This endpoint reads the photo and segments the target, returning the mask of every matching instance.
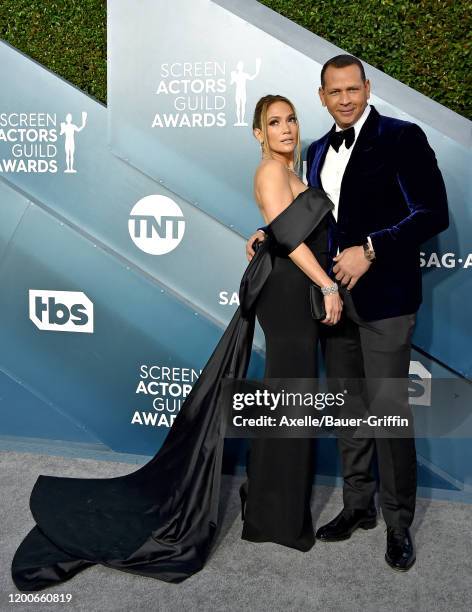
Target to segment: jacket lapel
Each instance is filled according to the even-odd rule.
[[[313,164],[310,175],[311,182],[313,187],[321,188],[321,171],[329,146],[329,137],[331,132],[335,128],[334,127],[324,136],[320,140],[316,149],[316,152],[313,160]]]
[[[343,176],[341,187],[340,200],[339,204],[341,205],[343,194],[346,190],[346,183],[349,183],[351,176],[359,162],[362,162],[363,155],[372,149],[372,142],[378,134],[378,128],[380,116],[378,112],[372,104],[371,110],[357,138],[351,155]],[[322,188],[321,177],[321,172],[329,146],[330,135],[335,129],[335,123],[329,132],[324,135],[318,142],[315,153],[310,173],[310,184],[314,187]]]
[[[371,105],[371,110],[357,138],[352,152],[342,178],[338,211],[338,216],[344,199],[344,195],[350,191],[353,187],[349,185],[356,172],[356,170],[363,161],[364,155],[373,149],[373,141],[377,136],[380,116],[375,107]]]

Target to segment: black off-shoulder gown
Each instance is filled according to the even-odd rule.
[[[315,542],[310,503],[314,472],[314,447],[312,438],[287,438],[251,438],[247,466],[247,480],[243,487],[243,494],[246,498],[242,538],[256,542],[270,541],[303,551],[309,550]],[[265,378],[315,378],[318,372],[317,355],[320,323],[311,316],[309,294],[312,281],[288,256],[284,248],[278,249],[276,245],[273,250],[272,269],[257,299],[255,310],[265,336],[266,346]],[[328,268],[328,231],[329,217],[325,217],[304,240],[323,268]]]
[[[245,271],[240,288],[240,305],[181,409],[161,448],[148,463],[131,474],[109,479],[87,479],[39,476],[31,493],[30,508],[36,524],[20,544],[12,561],[12,578],[19,591],[35,591],[64,582],[91,565],[97,564],[174,583],[181,582],[202,568],[210,552],[217,531],[224,429],[224,421],[220,400],[221,384],[224,378],[242,378],[246,375],[252,344],[257,300],[273,270],[275,251],[289,253],[322,225],[333,205],[322,191],[311,188],[301,194],[269,225],[270,237],[264,241]]]

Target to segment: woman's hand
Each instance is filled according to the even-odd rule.
[[[343,305],[343,303],[338,291],[325,296],[324,297],[324,302],[326,314],[326,318],[320,322],[328,325],[334,325],[339,322],[341,316]]]
[[[248,240],[246,244],[246,256],[249,262],[255,254],[253,247],[253,242],[257,241],[261,242],[267,238],[264,232],[259,230],[251,236]]]

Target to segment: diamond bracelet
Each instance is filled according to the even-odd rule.
[[[339,291],[337,283],[333,283],[333,284],[328,286],[322,287],[320,288],[323,295],[325,296],[336,293]]]

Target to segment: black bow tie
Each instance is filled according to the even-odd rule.
[[[331,132],[330,137],[330,145],[338,152],[343,141],[347,149],[351,147],[355,140],[355,136],[354,125],[349,128],[344,130]]]

